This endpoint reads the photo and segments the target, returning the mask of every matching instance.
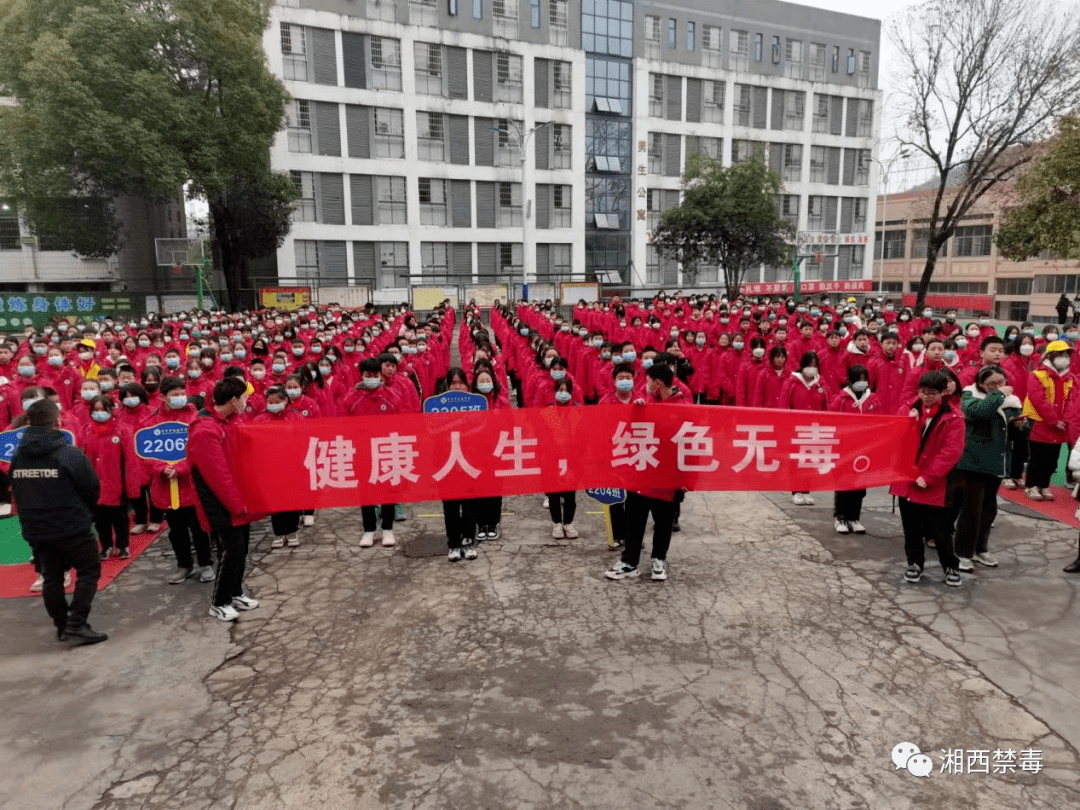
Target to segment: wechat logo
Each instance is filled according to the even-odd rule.
[[[909,742],[903,742],[896,745],[892,750],[892,760],[896,767],[895,770],[905,769],[915,777],[928,777],[933,769],[933,763],[931,758],[921,752],[918,746]]]

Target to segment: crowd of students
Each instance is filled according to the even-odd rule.
[[[581,407],[596,403],[690,403],[908,416],[920,421],[919,477],[891,488],[899,500],[911,582],[923,576],[925,546],[936,547],[949,586],[961,584],[959,573],[998,564],[988,550],[998,487],[1021,488],[1031,500],[1053,500],[1049,485],[1063,445],[1080,437],[1080,403],[1072,371],[1078,326],[1010,326],[1001,337],[985,317],[963,323],[953,310],[914,312],[886,301],[763,301],[660,294],[650,299],[577,304],[567,317],[549,302],[464,308],[461,321],[447,301],[423,319],[403,305],[386,309],[303,308],[297,312],[196,313],[74,325],[62,321],[22,335],[0,336],[0,420],[18,428],[30,403],[48,397],[61,407],[61,425],[91,460],[102,483],[95,521],[102,557],[129,557],[130,536],[167,528],[178,566],[168,582],[214,581],[214,538],[201,516],[190,464],[150,461],[135,454],[136,431],[164,422],[193,423],[219,381],[236,376],[247,386],[241,421],[274,422],[318,417],[419,412],[424,398],[447,389],[484,395],[490,407]],[[632,492],[611,512],[622,559],[605,575],[614,580],[637,576],[646,521],[654,518],[651,577],[662,581],[672,532],[678,532],[681,489]],[[500,537],[501,497],[443,503],[449,560],[476,559],[478,542]],[[404,517],[399,504],[362,506],[362,547],[395,545],[394,523]],[[551,492],[545,498],[555,538],[577,538],[575,492]],[[834,493],[835,532],[864,533],[861,514],[865,489]],[[300,545],[300,527],[314,525],[314,513],[272,514],[273,549]],[[461,364],[451,368],[451,345],[456,327]],[[811,493],[796,492],[793,504],[814,505]]]

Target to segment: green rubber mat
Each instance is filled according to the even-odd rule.
[[[19,521],[17,517],[0,518],[0,565],[15,565],[30,562],[31,552],[29,547],[23,539],[21,534]]]

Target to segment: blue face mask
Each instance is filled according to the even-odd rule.
[[[494,387],[493,383],[477,383],[477,389],[480,393],[487,394],[491,393]]]
[[[267,403],[266,410],[271,413],[279,413],[283,411],[286,407],[285,403]]]
[[[555,396],[557,402],[561,404],[565,404],[571,402],[572,396],[569,392],[563,391],[558,391]]]
[[[95,411],[91,413],[91,418],[95,421],[99,423],[103,423],[107,421],[111,418],[110,412],[106,411]]]
[[[179,358],[171,357],[165,359],[165,364],[167,368],[173,369],[177,369],[180,364]]]
[[[48,364],[53,367],[59,367],[64,364],[63,357],[59,356],[53,356],[48,358]]]
[[[653,360],[650,358],[644,358],[642,362],[643,368],[647,369],[653,366]]]
[[[272,371],[276,374],[280,374],[284,373],[285,369],[285,365],[280,363],[276,363],[272,365]]]
[[[625,393],[633,390],[634,381],[631,379],[622,378],[616,380],[615,384],[617,391]]]
[[[175,409],[179,409],[185,407],[188,401],[186,396],[171,396],[168,400],[170,408]]]
[[[201,377],[202,373],[201,369],[189,369],[188,372],[189,377],[193,379],[197,379]]]
[[[29,377],[34,375],[35,369],[31,366],[19,366],[18,369],[19,374],[25,377]]]
[[[551,377],[555,380],[560,380],[564,379],[566,374],[565,370],[559,369],[552,369],[550,372]]]
[[[637,356],[636,351],[625,352],[624,350],[623,357],[623,362],[634,362]]]
[[[246,357],[247,352],[246,351],[246,350],[241,349],[235,351],[235,356],[242,359],[242,358]]]
[[[529,333],[529,329],[527,328],[521,328],[520,330],[519,328],[519,333],[523,336],[527,336]]]

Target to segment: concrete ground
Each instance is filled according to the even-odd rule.
[[[867,536],[834,535],[829,495],[818,496],[816,507],[794,507],[785,493],[692,493],[669,556],[670,580],[609,582],[601,573],[613,563],[596,505],[579,494],[581,539],[553,541],[540,495],[506,500],[502,541],[483,544],[477,562],[446,562],[437,504],[411,505],[395,550],[359,550],[359,510],[322,512],[298,549],[273,552],[257,528],[249,584],[263,605],[230,627],[207,616],[208,585],[164,585],[173,564],[161,539],[97,598],[92,621],[112,637],[94,648],[66,649],[55,641],[39,599],[7,600],[0,605],[0,805],[8,810],[447,808],[741,808],[776,810],[930,808],[1066,808],[1080,806],[1079,580],[1059,570],[1076,555],[1076,534],[1058,525],[1003,511],[991,542],[1002,567],[966,576],[962,589],[945,588],[931,551],[927,580],[905,585],[899,522],[882,490],[866,501]],[[943,750],[1041,750],[1041,773],[941,773]],[[934,760],[929,779],[895,768],[890,753],[901,742],[915,743]]]

